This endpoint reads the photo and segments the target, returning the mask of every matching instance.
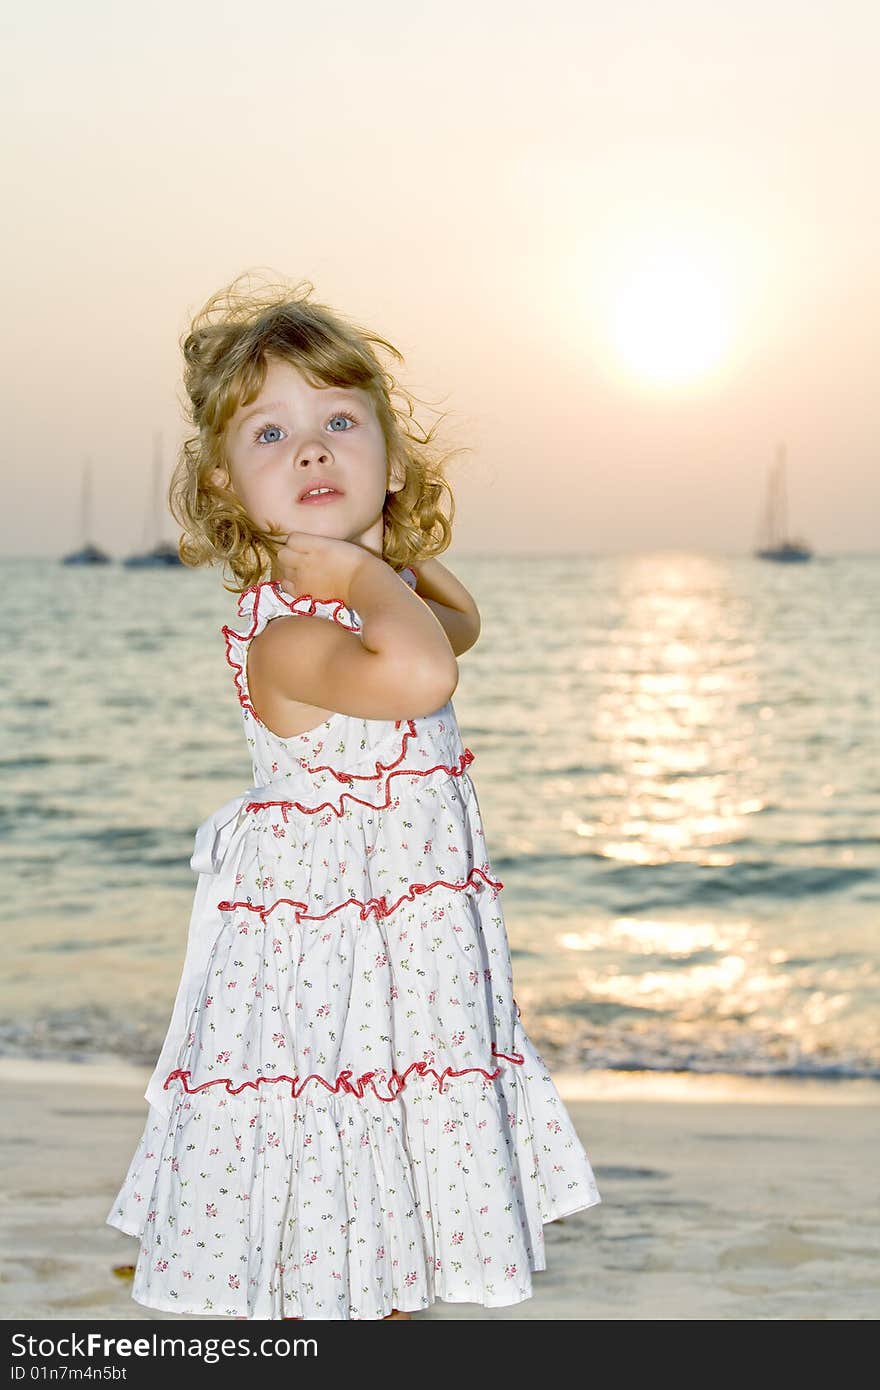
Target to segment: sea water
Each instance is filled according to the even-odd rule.
[[[746,556],[659,552],[643,554],[443,557],[474,595],[482,613],[482,637],[459,661],[460,681],[453,699],[477,793],[511,946],[515,995],[528,1031],[550,1067],[880,1077],[880,719],[880,556],[818,557],[806,565],[775,565]],[[219,628],[238,619],[220,570],[129,571],[117,564],[78,570],[45,558],[0,561],[4,589],[0,719],[0,853],[4,923],[0,1054],[84,1060],[120,1056],[150,1067],[164,1037],[181,968],[196,877],[188,865],[197,824],[253,781],[241,713]]]

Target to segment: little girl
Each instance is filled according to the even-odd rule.
[[[601,1202],[590,1162],[545,1065],[520,1023],[497,877],[488,859],[477,797],[451,700],[459,678],[457,659],[477,642],[481,623],[473,598],[436,556],[448,547],[452,528],[439,503],[450,490],[430,437],[412,430],[412,400],[383,369],[373,347],[392,345],[290,287],[238,294],[234,285],[209,301],[184,338],[185,380],[196,434],[185,442],[171,488],[171,506],[184,531],[179,553],[190,566],[223,560],[236,580],[238,622],[221,630],[252,760],[254,784],[199,826],[191,866],[199,873],[182,975],[164,1047],[144,1096],[150,1106],[143,1135],[106,1221],[140,1240],[131,1296],[153,1309],[253,1319],[379,1319],[408,1315],[439,1300],[502,1307],[530,1298],[532,1272],[546,1268],[542,1225]]]

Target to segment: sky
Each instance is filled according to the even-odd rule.
[[[3,258],[3,428],[0,554],[55,557],[79,544],[83,468],[92,468],[91,538],[119,559],[148,540],[154,448],[161,450],[163,488],[185,433],[179,340],[206,298],[244,272],[313,283],[314,297],[390,339],[406,358],[399,375],[457,455],[449,468],[456,499],[454,554],[604,552],[675,548],[746,554],[754,544],[769,466],[785,443],[791,528],[827,555],[879,549],[878,340],[880,317],[880,8],[871,0],[738,0],[623,0],[621,4],[382,0],[319,5],[211,0],[142,4],[37,2],[6,12],[2,59],[7,252]],[[162,537],[178,534],[166,513]]]

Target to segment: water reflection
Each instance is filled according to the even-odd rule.
[[[734,864],[736,853],[713,848],[733,845],[744,832],[745,819],[765,804],[753,774],[757,762],[753,749],[754,718],[746,707],[757,699],[758,685],[754,661],[755,647],[747,635],[745,605],[732,599],[725,562],[695,555],[659,555],[636,558],[620,574],[619,619],[608,632],[591,721],[592,737],[606,748],[610,771],[595,778],[594,791],[604,810],[592,831],[582,817],[569,818],[569,825],[580,838],[592,838],[594,851],[609,860],[644,865],[681,861],[711,866]]]

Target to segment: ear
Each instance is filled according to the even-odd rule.
[[[216,486],[223,488],[227,487],[231,489],[232,485],[231,480],[225,470],[218,468],[214,468],[209,475],[209,480]]]

